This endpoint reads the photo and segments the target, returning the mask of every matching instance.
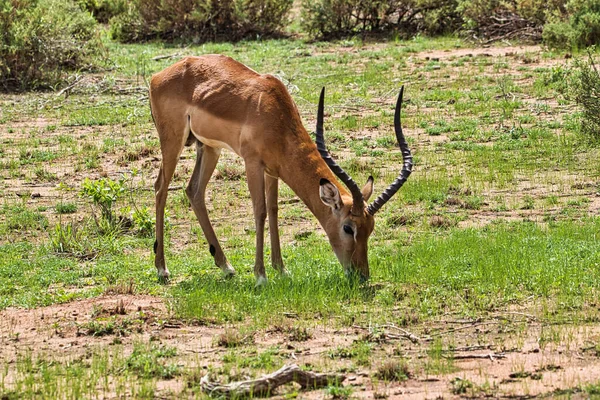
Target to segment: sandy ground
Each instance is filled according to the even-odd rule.
[[[600,339],[600,324],[568,325],[549,325],[541,323],[525,312],[509,312],[492,315],[486,320],[455,320],[448,318],[424,325],[416,325],[398,329],[392,326],[380,327],[377,339],[369,328],[357,326],[345,329],[336,329],[317,324],[309,329],[310,337],[304,341],[297,341],[290,334],[294,321],[253,333],[253,343],[248,346],[260,351],[277,348],[282,360],[277,369],[285,363],[312,364],[324,372],[342,371],[351,365],[351,360],[335,359],[330,356],[331,351],[342,346],[349,346],[355,341],[371,338],[373,345],[372,365],[349,368],[344,384],[354,388],[354,396],[361,398],[378,398],[429,399],[462,395],[522,398],[550,395],[560,390],[576,390],[583,385],[600,382],[600,359],[596,346]],[[18,355],[28,351],[37,356],[58,360],[70,359],[94,349],[115,345],[116,336],[125,348],[137,341],[153,341],[178,348],[177,364],[199,369],[220,366],[223,355],[232,351],[217,344],[219,339],[230,326],[197,326],[172,319],[163,301],[149,295],[111,295],[30,310],[8,309],[0,312],[0,364],[14,365]],[[88,334],[84,328],[88,322],[110,315],[120,319],[133,318],[144,320],[131,332],[123,336],[114,334],[99,337]],[[410,378],[402,382],[385,382],[374,376],[383,363],[401,357],[408,362]],[[443,349],[442,362],[452,358],[450,370],[442,373],[428,372],[433,343],[436,339],[453,344]],[[177,392],[184,388],[183,377],[157,383],[159,389]],[[304,392],[301,398],[323,398],[323,391]],[[460,379],[473,385],[463,393],[457,393]],[[407,334],[414,334],[413,342],[407,338]],[[281,396],[291,388],[280,389]]]

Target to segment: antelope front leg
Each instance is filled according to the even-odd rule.
[[[256,234],[256,248],[254,272],[257,280],[257,286],[265,285],[267,281],[264,264],[264,232],[266,216],[265,191],[265,183],[264,168],[260,162],[246,162],[246,172],[248,185],[252,201],[255,220]]]
[[[278,226],[278,179],[265,174],[266,190],[266,201],[269,225],[269,229],[271,244],[271,254],[272,266],[279,272],[283,274],[287,274],[281,254],[280,241]]]

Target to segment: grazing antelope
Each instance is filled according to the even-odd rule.
[[[320,222],[339,261],[347,272],[358,272],[364,280],[369,278],[368,239],[374,228],[374,215],[399,189],[411,173],[412,157],[400,125],[400,115],[403,87],[397,101],[394,120],[396,135],[403,157],[403,168],[397,179],[370,206],[366,203],[373,191],[373,178],[370,176],[362,190],[331,158],[326,148],[323,135],[323,116],[324,88],[319,99],[316,135],[316,146],[303,126],[297,107],[282,82],[270,75],[262,75],[229,57],[220,55],[207,55],[199,57],[187,57],[153,76],[150,85],[151,112],[159,135],[162,155],[162,163],[155,183],[156,205],[156,221],[155,264],[160,279],[168,280],[169,276],[164,254],[164,212],[169,184],[184,146],[196,143],[196,163],[186,193],[203,231],[215,262],[227,275],[235,273],[222,250],[208,216],[205,200],[205,190],[223,148],[230,150],[243,158],[252,202],[256,228],[256,250],[254,271],[258,285],[265,284],[266,278],[263,256],[265,219],[268,215],[273,267],[283,274],[285,270],[281,254],[277,221],[278,178],[286,183],[300,198]],[[335,175],[345,184],[349,191],[335,179]]]

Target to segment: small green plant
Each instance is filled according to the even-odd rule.
[[[332,358],[348,358],[353,360],[357,365],[366,366],[370,365],[370,357],[372,350],[372,344],[368,342],[364,341],[356,341],[349,347],[338,347],[334,349],[329,352],[329,356]]]
[[[473,382],[467,379],[464,379],[457,377],[450,381],[451,386],[451,390],[453,394],[457,395],[466,394],[469,392],[467,391],[473,390],[474,386]]]
[[[70,255],[80,258],[91,258],[97,253],[92,247],[88,232],[79,224],[73,221],[66,223],[59,221],[49,235],[49,246],[52,251],[59,254]]]
[[[115,181],[108,178],[104,178],[94,181],[86,178],[82,184],[81,195],[89,198],[96,206],[100,207],[102,218],[112,224],[114,223],[116,219],[113,210],[113,206],[118,200],[124,196],[126,190],[125,185],[125,179],[121,178],[119,181]]]
[[[428,359],[424,369],[429,373],[436,374],[443,374],[455,371],[454,359],[450,355],[446,355],[443,348],[443,343],[438,337],[431,345],[427,351],[428,355]]]
[[[336,385],[330,385],[325,389],[325,393],[333,399],[338,400],[342,400],[349,399],[353,392],[352,388],[348,386]]]
[[[40,229],[45,230],[48,226],[48,219],[38,211],[36,211],[29,209],[24,201],[22,204],[11,204],[13,205],[6,204],[0,209],[0,213],[6,216],[5,220],[6,226],[9,231],[22,231]]]
[[[162,346],[154,344],[150,344],[136,343],[132,353],[125,362],[123,369],[133,372],[139,376],[145,378],[151,378],[170,379],[181,374],[181,369],[176,365],[167,363],[166,359],[174,357],[178,352],[174,347]]]
[[[135,227],[139,236],[146,237],[152,236],[154,231],[155,223],[155,218],[149,208],[144,206],[140,208],[135,208],[132,214],[132,219]]]
[[[523,210],[531,210],[535,208],[535,200],[532,196],[526,195],[523,199],[523,203],[524,203],[522,207]]]
[[[77,212],[78,209],[77,204],[68,202],[61,202],[55,206],[55,209],[58,214],[71,214]]]
[[[232,348],[253,343],[254,339],[253,335],[244,335],[237,330],[227,329],[217,337],[217,345],[223,347]]]
[[[407,364],[406,360],[402,359],[403,360],[389,360],[378,366],[375,376],[380,379],[386,381],[404,381],[410,378],[411,374]]]
[[[302,342],[311,339],[313,336],[311,332],[305,327],[291,327],[288,331],[288,339],[292,341]]]

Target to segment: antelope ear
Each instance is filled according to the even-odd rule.
[[[328,206],[336,210],[340,210],[343,205],[339,191],[336,186],[326,179],[322,178],[320,181],[320,187],[319,191],[320,197],[323,203]]]
[[[364,199],[366,202],[369,199],[373,192],[374,186],[374,178],[370,175],[367,181],[367,182],[361,191]]]

